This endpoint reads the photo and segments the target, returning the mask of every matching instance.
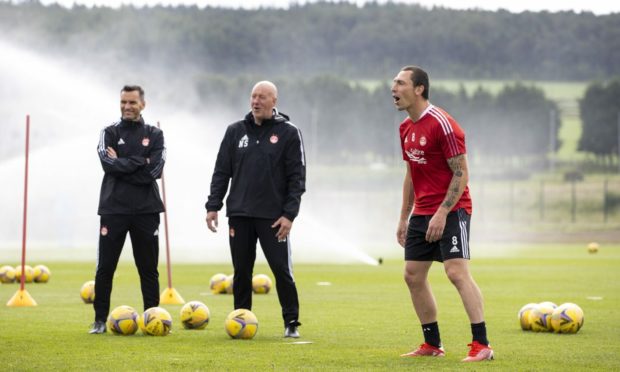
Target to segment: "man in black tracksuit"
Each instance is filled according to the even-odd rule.
[[[289,234],[293,221],[299,212],[301,197],[305,190],[305,154],[300,130],[291,123],[286,115],[279,113],[275,107],[277,99],[277,89],[273,83],[264,80],[253,87],[251,98],[251,111],[244,119],[229,126],[219,149],[211,184],[210,194],[206,203],[208,228],[215,232],[218,225],[218,211],[223,207],[223,200],[231,180],[230,192],[226,202],[229,225],[229,240],[234,270],[233,289],[235,309],[243,308],[252,310],[252,276],[256,253],[256,243],[258,239],[275,278],[277,291],[282,310],[285,328],[285,337],[298,337],[299,315],[298,295],[292,271]]]
[[[158,242],[159,213],[163,212],[164,208],[156,181],[161,176],[165,160],[165,152],[163,132],[159,129],[145,123],[141,115],[145,105],[143,88],[137,86],[125,86],[121,91],[121,120],[103,129],[101,133],[98,148],[99,157],[105,174],[102,182],[98,212],[101,220],[97,267],[95,281],[95,298],[94,302],[95,320],[90,333],[97,334],[106,332],[105,322],[109,312],[113,278],[128,231],[131,239],[134,259],[140,278],[144,309],[159,305],[158,258],[159,249]]]

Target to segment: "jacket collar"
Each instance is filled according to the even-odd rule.
[[[142,116],[140,116],[140,117],[137,121],[127,120],[121,118],[120,123],[123,125],[128,125],[126,126],[133,125],[141,126],[145,125],[145,122]]]
[[[276,124],[283,123],[289,120],[289,116],[283,113],[280,113],[277,108],[273,108],[273,114],[272,118],[264,120],[263,123],[265,125],[272,125]],[[253,124],[255,125],[254,116],[253,118],[252,112],[250,112],[245,116],[244,120],[246,123]]]

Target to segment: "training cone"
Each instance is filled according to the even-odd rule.
[[[7,306],[17,307],[37,306],[37,303],[25,289],[19,289],[15,294],[7,303]]]
[[[160,298],[160,303],[163,304],[184,304],[185,302],[183,298],[181,296],[174,288],[168,287],[161,293]]]

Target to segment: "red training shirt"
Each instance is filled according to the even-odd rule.
[[[417,215],[433,215],[437,210],[445,198],[453,173],[447,164],[447,159],[466,153],[465,138],[464,132],[458,124],[446,111],[430,104],[415,123],[408,116],[401,124],[399,130],[403,159],[410,164],[415,200],[413,213]],[[473,209],[468,187],[466,187],[461,197],[452,210],[464,208],[470,215]]]

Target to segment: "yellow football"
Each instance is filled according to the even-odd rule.
[[[268,294],[272,287],[272,282],[268,275],[262,274],[258,274],[253,277],[252,282],[252,288],[254,293],[259,294]]]
[[[25,264],[24,269],[25,279],[24,279],[26,283],[30,283],[33,281],[34,277],[34,269],[30,266]],[[18,283],[21,279],[22,271],[22,266],[20,265],[21,266],[16,266],[15,271],[15,278]]]
[[[48,282],[51,275],[51,270],[50,272],[49,268],[44,265],[38,265],[34,267],[34,281],[38,283],[46,283]]]
[[[138,324],[143,333],[147,335],[158,336],[165,336],[169,334],[172,326],[172,318],[168,311],[160,307],[153,307],[146,310],[138,320]]]
[[[109,315],[107,321],[107,326],[111,331],[113,333],[119,335],[132,335],[137,332],[138,326],[138,313],[130,306],[123,305],[115,308]]]
[[[518,317],[522,330],[531,330],[531,326],[530,319],[529,317],[532,310],[537,306],[539,306],[535,303],[528,303],[521,308],[518,313]]]
[[[226,293],[226,285],[227,275],[222,273],[218,273],[214,275],[213,275],[210,280],[210,287],[211,291],[213,294],[217,294]]]
[[[230,313],[225,320],[225,330],[230,337],[236,339],[251,339],[256,335],[258,327],[258,321],[255,315],[250,310],[244,309],[237,309]]]
[[[13,283],[15,280],[15,269],[10,266],[7,265],[0,267],[0,282],[5,283]]]
[[[180,314],[180,318],[184,328],[187,329],[204,329],[208,325],[210,318],[210,312],[207,306],[203,303],[199,301],[190,301],[184,305],[181,309]]]
[[[599,248],[599,244],[595,242],[592,242],[588,244],[587,249],[589,253],[593,254],[598,252]]]
[[[94,302],[95,296],[95,283],[94,279],[89,281],[85,282],[82,286],[80,290],[80,296],[84,303],[89,304]]]
[[[553,331],[557,333],[577,333],[583,325],[584,321],[584,314],[582,309],[577,305],[573,303],[564,303],[556,308],[552,314],[550,320]]]

